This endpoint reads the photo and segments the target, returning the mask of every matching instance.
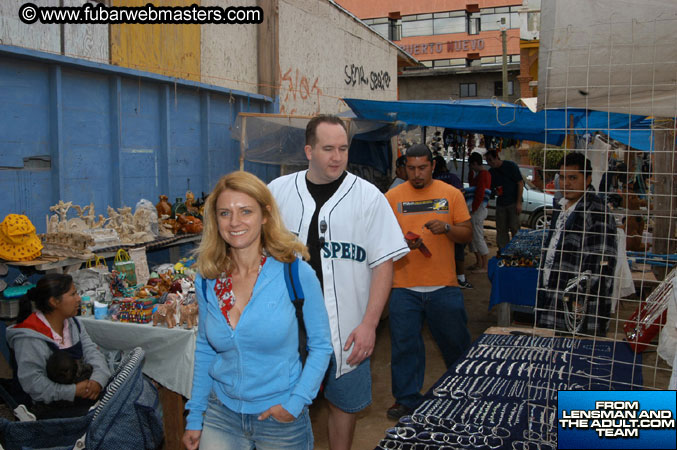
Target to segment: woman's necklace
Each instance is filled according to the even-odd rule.
[[[214,290],[219,302],[219,308],[224,316],[228,324],[232,327],[229,314],[235,303],[235,297],[233,291],[231,275],[224,272],[220,276],[216,281]],[[260,263],[257,274],[260,274],[266,260],[265,254],[262,254]]]

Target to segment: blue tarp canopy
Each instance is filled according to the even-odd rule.
[[[408,125],[431,126],[441,127],[488,135],[541,142],[553,145],[561,145],[568,131],[580,134],[602,132],[637,149],[650,150],[650,123],[642,116],[578,109],[550,109],[534,113],[526,107],[493,99],[481,100],[448,101],[438,100],[381,101],[347,98],[343,99],[359,119],[387,122],[399,121]]]

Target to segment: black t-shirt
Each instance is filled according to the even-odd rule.
[[[508,206],[516,203],[517,199],[517,184],[523,180],[519,167],[514,162],[505,160],[499,168],[491,168],[490,172],[492,180],[492,189],[495,189],[497,197],[496,206]]]
[[[320,210],[327,200],[331,198],[336,192],[342,183],[348,173],[344,171],[342,175],[336,180],[327,184],[315,184],[311,182],[306,178],[306,184],[310,194],[315,202],[315,209],[309,227],[308,235],[306,244],[308,248],[310,256],[309,263],[314,270],[322,286],[323,286],[323,280],[321,264],[321,256],[322,244],[318,230],[318,219]]]

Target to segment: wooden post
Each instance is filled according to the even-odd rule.
[[[278,83],[280,79],[279,73],[280,69],[279,60],[279,0],[257,0],[257,6],[262,8],[264,15],[264,22],[256,26],[257,34],[257,60],[258,92],[274,99],[277,95],[279,89]]]
[[[186,401],[181,395],[159,385],[158,392],[163,411],[164,441],[163,450],[180,450],[184,449],[182,442],[182,438],[186,424],[183,414]]]
[[[245,153],[246,145],[245,147],[246,131],[246,123],[247,117],[242,115],[242,128],[240,140],[240,163],[239,167],[240,171],[244,170]]]
[[[675,151],[675,119],[656,119],[654,123],[654,153],[655,157],[653,167],[654,191],[652,208],[648,211],[650,215],[655,210],[653,233],[653,253],[660,254],[674,254],[677,250],[677,242],[675,238],[675,217],[674,202],[677,198],[677,175],[675,171],[677,162],[677,155]],[[657,280],[663,280],[667,273],[668,268],[653,266],[653,271]]]

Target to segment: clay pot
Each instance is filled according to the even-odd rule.
[[[172,206],[168,201],[168,197],[165,195],[160,195],[159,197],[160,201],[156,204],[156,208],[158,215],[159,219],[163,215],[171,215],[172,210]]]

